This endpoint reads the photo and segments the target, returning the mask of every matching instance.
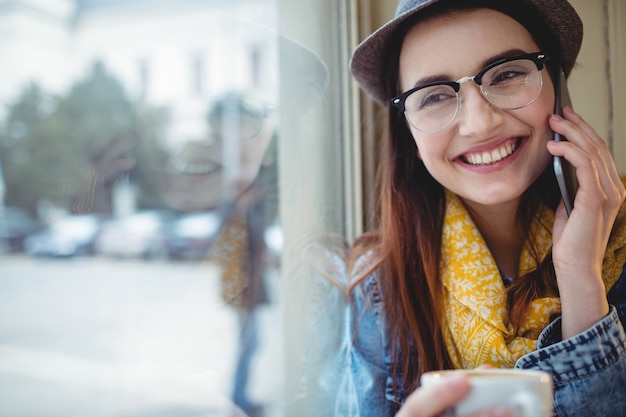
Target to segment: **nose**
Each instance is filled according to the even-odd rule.
[[[459,133],[464,136],[484,137],[489,135],[503,120],[503,111],[492,104],[484,97],[478,85],[465,85],[465,90],[460,95],[460,104],[459,113],[457,116],[457,122]]]

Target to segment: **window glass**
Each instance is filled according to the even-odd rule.
[[[93,416],[292,415],[324,394],[317,382],[332,343],[333,324],[343,303],[345,237],[358,219],[352,218],[346,161],[354,157],[348,145],[350,102],[346,103],[345,40],[347,17],[343,0],[304,6],[281,0],[198,1],[194,0],[32,0],[0,2],[0,62],[4,62],[0,115],[0,415]]]

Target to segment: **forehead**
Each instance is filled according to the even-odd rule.
[[[430,76],[436,74],[446,75],[452,78],[464,76],[479,71],[486,59],[508,50],[518,49],[529,53],[537,51],[538,47],[529,31],[510,16],[494,10],[482,8],[478,9],[457,10],[422,21],[409,30],[402,44],[399,64],[401,85],[404,87],[416,77]]]

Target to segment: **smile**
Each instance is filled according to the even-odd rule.
[[[211,161],[188,161],[181,159],[177,158],[169,162],[169,166],[172,171],[177,172],[182,174],[193,175],[206,175],[214,173],[220,170],[220,165]]]
[[[473,165],[487,165],[494,164],[512,155],[519,146],[519,140],[516,139],[508,142],[497,148],[490,151],[478,152],[465,154],[460,158],[467,163]]]

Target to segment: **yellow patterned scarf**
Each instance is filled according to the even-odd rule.
[[[450,356],[455,368],[472,368],[485,364],[500,367],[512,367],[521,356],[535,350],[539,334],[548,324],[552,315],[560,312],[560,300],[555,297],[535,299],[523,324],[516,330],[508,320],[506,290],[499,270],[484,240],[459,198],[447,191],[443,233],[441,275],[443,282],[444,339]],[[626,206],[622,206],[614,226],[603,264],[603,279],[608,292],[621,273],[626,259]],[[553,225],[554,212],[546,208],[533,223],[529,237],[533,241],[538,254],[542,260],[550,252],[552,241],[551,230],[541,225]],[[538,268],[528,249],[528,242],[522,251],[518,276],[522,276]]]

